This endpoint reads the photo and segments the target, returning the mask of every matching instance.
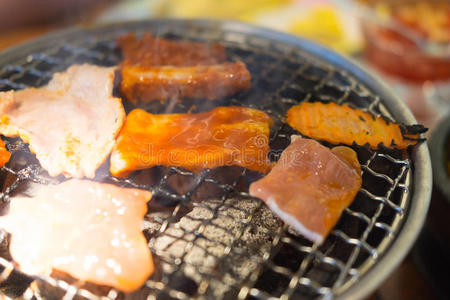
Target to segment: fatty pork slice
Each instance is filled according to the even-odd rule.
[[[25,142],[29,143],[30,150],[34,153],[42,166],[52,176],[62,175],[79,178],[85,177],[94,178],[96,170],[106,159],[115,143],[115,138],[122,126],[125,118],[125,113],[120,99],[112,96],[114,76],[114,69],[84,64],[72,66],[62,73],[56,73],[47,86],[38,89],[33,88],[17,91],[0,92],[0,133],[6,136],[13,137],[20,136]]]
[[[239,91],[251,88],[251,77],[250,73],[243,62],[228,62],[224,64],[182,67],[166,66],[144,67],[140,67],[124,65],[122,68],[122,81],[120,86],[120,90],[123,96],[134,104],[154,100],[162,100],[175,97],[198,98],[205,98],[209,100],[214,100],[235,94]]]
[[[213,65],[222,63],[226,61],[226,51],[223,45],[219,43],[209,43],[167,40],[161,37],[153,37],[150,33],[146,33],[140,38],[133,33],[128,33],[118,37],[116,41],[117,45],[121,52],[124,60],[124,64],[131,66],[145,67],[162,66],[170,66],[183,67],[201,65]]]
[[[250,185],[250,194],[263,200],[275,214],[307,238],[314,242],[322,243],[332,228],[337,222],[343,210],[351,204],[362,183],[361,168],[355,152],[348,147],[340,146],[330,149],[311,139],[306,139],[293,135],[291,144],[284,150],[278,162],[267,176]]]
[[[141,223],[147,209],[146,203],[151,199],[151,193],[145,190],[122,188],[109,184],[73,179],[54,186],[40,186],[33,197],[12,197],[8,215],[0,217],[0,226],[11,234],[10,253],[23,272],[32,275],[50,275],[53,270],[63,271],[80,280],[113,287],[126,292],[131,292],[142,286],[153,270],[152,257],[141,229]]]
[[[154,37],[148,33],[144,34],[141,38],[137,38],[135,34],[131,33],[119,37],[116,44],[122,53],[123,61],[120,67],[121,73],[120,93],[128,100],[135,104],[143,102],[176,98],[202,98],[210,100],[215,100],[232,95],[242,90],[248,90],[251,86],[251,75],[246,66],[243,62],[226,62],[226,49],[219,43],[211,43],[176,41],[169,40],[158,37]]]

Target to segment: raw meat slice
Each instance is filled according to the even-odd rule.
[[[17,91],[0,92],[0,133],[10,137],[20,136],[25,142],[29,143],[30,150],[34,153],[42,166],[52,176],[62,175],[80,178],[84,176],[91,178],[95,176],[95,171],[105,160],[114,146],[116,136],[123,125],[125,113],[120,99],[112,96],[114,76],[114,69],[84,64],[70,67],[65,73],[56,73],[47,86],[39,89],[33,88]]]
[[[356,153],[348,147],[341,146],[330,149],[313,140],[293,136],[291,144],[284,150],[278,162],[267,176],[255,182],[250,185],[250,194],[263,200],[273,212],[303,235],[312,241],[321,243],[338,220],[343,210],[352,202],[362,183],[361,170]]]
[[[139,288],[153,271],[152,257],[141,229],[142,220],[147,210],[147,202],[151,197],[151,193],[143,190],[122,188],[114,185],[76,179],[72,179],[57,185],[39,186],[33,197],[15,197],[11,199],[9,213],[5,216],[0,217],[0,226],[11,234],[10,253],[23,272],[32,275],[49,275],[54,270],[63,271],[80,280],[115,287],[128,293]]]

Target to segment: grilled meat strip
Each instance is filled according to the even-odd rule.
[[[311,139],[304,139],[298,136],[293,136],[291,144],[284,150],[278,162],[267,176],[251,184],[249,190],[251,195],[262,199],[273,212],[307,238],[315,242],[321,243],[338,220],[343,210],[352,202],[362,183],[361,168],[355,152],[348,147],[340,146],[330,149]]]
[[[239,91],[251,88],[251,76],[243,62],[226,62],[226,55],[224,47],[218,43],[210,44],[187,42],[176,42],[154,37],[148,34],[144,35],[139,41],[132,33],[124,36],[119,37],[117,43],[122,52],[124,60],[121,66],[121,77],[120,92],[128,100],[134,103],[173,98],[205,98],[211,100],[222,98],[234,94]]]
[[[382,144],[387,147],[391,147],[399,149],[406,149],[408,146],[415,145],[423,140],[418,135],[428,130],[421,125],[405,126],[387,121],[381,117],[375,117],[366,112],[352,108],[346,105],[339,105],[332,102],[327,104],[319,102],[310,103],[304,102],[289,109],[287,113],[287,123],[301,133],[311,138],[322,140],[335,144],[342,144],[351,145],[355,143],[360,146],[367,145],[376,150]]]
[[[267,156],[269,149],[268,141],[271,118],[263,112],[255,109],[240,107],[218,107],[211,111],[195,114],[152,114],[140,109],[136,109],[130,112],[111,155],[110,171],[115,176],[126,176],[135,170],[149,168],[156,165],[177,166],[196,171],[206,168],[214,168],[220,166],[237,165],[261,172],[267,172],[270,167],[270,163]]]
[[[251,77],[243,62],[232,63],[228,62],[223,64],[217,65],[182,67],[165,66],[159,67],[151,67],[147,68],[123,66],[122,71],[121,94],[135,104],[142,101],[169,99],[173,97],[178,98],[182,97],[193,98],[205,98],[211,100],[225,97],[236,93],[236,92],[250,88],[251,84]]]
[[[222,63],[226,61],[226,52],[224,47],[219,43],[210,44],[194,42],[171,41],[166,39],[155,37],[148,33],[144,34],[141,39],[137,39],[135,34],[130,33],[125,35],[119,36],[116,43],[122,54],[125,65],[144,67],[164,66],[168,65],[181,67],[184,66],[207,65],[213,65]]]

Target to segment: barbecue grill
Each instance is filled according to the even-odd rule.
[[[203,170],[198,174],[175,167],[157,167],[137,172],[123,180],[109,175],[107,165],[97,171],[96,180],[151,190],[154,195],[143,224],[143,230],[154,258],[156,271],[141,289],[131,295],[136,298],[161,299],[215,298],[224,299],[263,299],[358,298],[366,296],[389,274],[404,257],[417,236],[427,211],[431,184],[431,171],[427,147],[422,143],[407,152],[385,149],[374,151],[365,147],[353,146],[362,165],[363,184],[352,205],[345,210],[339,222],[322,245],[312,243],[299,235],[279,219],[259,200],[248,195],[248,185],[262,175],[239,167],[225,167]],[[107,66],[117,65],[121,55],[115,48],[115,38],[122,33],[135,32],[139,35],[148,32],[167,39],[212,42],[219,41],[226,47],[229,61],[243,60],[252,74],[252,88],[222,100],[214,101],[185,99],[172,104],[171,112],[205,111],[220,105],[240,105],[264,110],[275,120],[270,135],[271,157],[275,161],[296,132],[284,123],[284,115],[290,107],[303,101],[319,101],[344,103],[404,124],[414,124],[415,120],[404,104],[392,95],[384,85],[360,67],[329,50],[303,39],[238,22],[201,20],[170,20],[164,19],[110,25],[91,28],[76,28],[54,33],[4,52],[0,56],[0,91],[45,85],[54,73],[76,63],[90,63]],[[121,299],[125,297],[120,291],[87,283],[82,284],[64,274],[31,277],[23,274],[14,265],[8,252],[8,234],[1,233],[0,271],[1,291],[11,297],[21,296],[27,299],[57,298],[70,299]],[[49,177],[21,140],[8,138],[5,143],[12,154],[12,160],[0,170],[2,208],[6,207],[11,196],[22,191],[30,184],[51,184],[64,179]],[[140,106],[154,113],[167,112],[167,104],[155,101]],[[125,103],[126,111],[132,109],[131,104]]]

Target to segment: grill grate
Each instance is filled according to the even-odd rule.
[[[410,203],[412,175],[410,154],[390,150],[374,151],[355,146],[362,167],[363,185],[352,205],[345,210],[338,224],[322,245],[313,244],[298,235],[271,213],[261,201],[248,195],[248,185],[262,175],[239,167],[225,167],[203,171],[197,174],[178,168],[156,167],[134,173],[131,178],[121,179],[110,176],[105,165],[97,173],[96,179],[122,186],[149,189],[154,195],[144,222],[144,232],[155,260],[156,271],[141,290],[132,295],[137,298],[184,299],[194,297],[234,299],[303,298],[332,297],[348,289],[370,269],[388,249],[404,224]],[[294,46],[248,33],[205,26],[181,26],[171,22],[156,22],[130,28],[137,33],[149,32],[168,39],[202,41],[220,41],[226,46],[229,60],[244,60],[252,75],[252,89],[219,101],[184,100],[175,104],[172,112],[205,111],[220,105],[242,105],[266,111],[275,121],[270,137],[271,153],[274,161],[289,143],[289,136],[296,132],[283,122],[285,113],[290,106],[305,101],[333,101],[350,105],[392,119],[379,97],[348,73]],[[54,40],[52,45],[36,43],[22,55],[0,66],[0,91],[44,85],[54,72],[62,71],[72,64],[85,62],[108,66],[118,64],[120,56],[114,46],[114,39],[126,30],[112,26],[110,30],[91,31],[87,30]],[[11,296],[22,296],[27,299],[55,298],[72,299],[95,299],[99,297],[110,299],[121,299],[125,296],[116,290],[80,284],[66,276],[29,278],[16,270],[10,260],[7,235],[2,234],[0,272],[1,291]],[[10,196],[23,190],[30,182],[48,184],[64,179],[48,177],[21,139],[6,139],[7,147],[13,154],[10,164],[0,170],[2,206],[6,206]],[[165,112],[166,106],[162,103],[155,101],[141,106],[154,113]],[[126,104],[126,111],[132,109],[131,104]]]

